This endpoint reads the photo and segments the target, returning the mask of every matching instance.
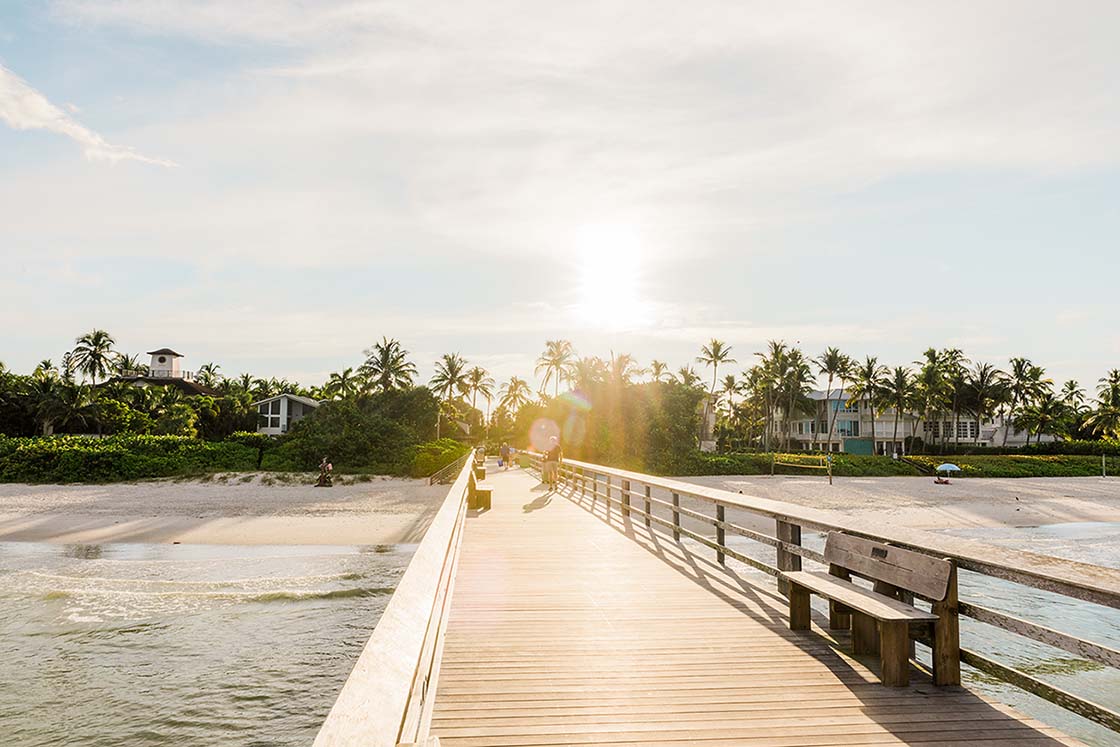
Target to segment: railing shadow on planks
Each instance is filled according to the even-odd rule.
[[[802,531],[841,532],[952,561],[957,568],[1099,605],[1120,609],[1120,570],[900,527],[877,526],[873,529],[842,514],[722,490],[579,461],[565,460],[560,469],[561,480],[574,498],[606,501],[607,510],[617,508],[623,519],[637,515],[648,529],[658,525],[679,542],[683,536],[714,550],[717,562],[724,565],[729,557],[777,579],[781,593],[788,595],[788,587],[779,579],[783,572],[801,571],[803,559],[828,567],[823,554],[802,545]],[[958,650],[961,662],[1120,734],[1120,714],[978,652],[963,647]],[[1068,652],[1098,664],[1120,669],[1120,651],[973,602],[957,600],[957,613],[994,627]],[[775,567],[730,548],[725,540],[728,532],[776,549]],[[728,509],[745,512],[774,522],[774,536],[727,521]],[[715,539],[682,526],[682,517],[714,527]],[[710,508],[708,513],[680,504],[683,497]],[[533,468],[540,470],[540,454],[531,455]],[[917,642],[929,647],[929,638],[916,637]]]

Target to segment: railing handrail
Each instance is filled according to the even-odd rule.
[[[837,512],[753,496],[734,493],[721,489],[573,460],[565,459],[565,464],[604,475],[609,475],[732,508],[743,510],[804,527],[824,531],[841,531],[936,556],[953,559],[959,567],[1111,607],[1120,608],[1120,570],[993,545],[969,539],[947,536],[927,531],[877,523],[873,531],[862,522]]]
[[[448,476],[462,470],[463,465],[473,454],[474,450],[470,449],[457,459],[428,476],[428,481],[429,485],[434,485],[445,481]]]
[[[471,465],[467,460],[421,541],[315,740],[314,747],[394,747],[400,743],[422,742],[426,736],[431,698],[435,692],[434,674],[438,671],[438,661],[465,516],[465,501]]]

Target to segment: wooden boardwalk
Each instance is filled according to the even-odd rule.
[[[847,642],[818,629],[798,635],[787,630],[787,602],[772,585],[753,585],[658,533],[651,534],[636,515],[634,524],[564,494],[547,495],[530,472],[492,472],[493,509],[467,518],[439,669],[431,732],[444,745],[681,745],[736,744],[757,746],[918,744],[931,746],[1079,744],[1047,726],[960,688],[934,688],[925,675],[916,672],[908,689],[880,686],[874,658],[862,663],[846,654]]]

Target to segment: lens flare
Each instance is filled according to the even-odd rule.
[[[533,449],[538,452],[544,452],[551,448],[553,438],[559,439],[561,435],[561,428],[556,422],[548,418],[538,418],[532,425],[530,429],[529,438],[530,443]]]

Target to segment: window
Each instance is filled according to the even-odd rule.
[[[280,407],[281,403],[278,399],[270,403],[263,403],[258,406],[259,413],[261,417],[261,426],[269,428],[280,428]]]

